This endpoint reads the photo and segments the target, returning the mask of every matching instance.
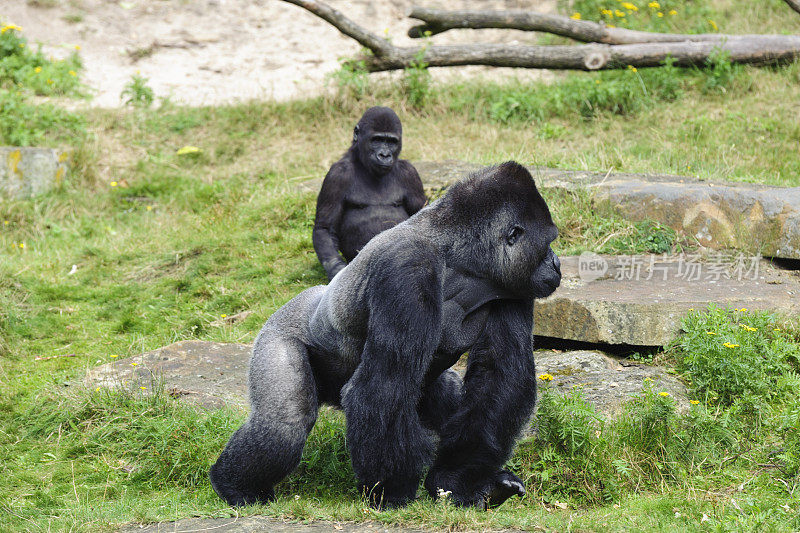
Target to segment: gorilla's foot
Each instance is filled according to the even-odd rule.
[[[275,495],[272,487],[261,488],[257,490],[239,488],[233,483],[224,479],[215,468],[216,463],[208,474],[211,482],[212,487],[219,497],[231,506],[236,507],[257,504],[265,504],[275,499]]]
[[[495,475],[494,483],[491,487],[486,498],[486,508],[496,508],[503,503],[509,498],[513,496],[518,496],[522,497],[527,493],[522,480],[512,473],[506,470],[502,470]]]

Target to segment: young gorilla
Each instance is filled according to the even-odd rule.
[[[273,486],[296,467],[322,402],[344,407],[348,446],[357,480],[374,505],[398,506],[413,501],[423,469],[432,463],[424,485],[434,498],[440,490],[449,491],[456,504],[484,509],[526,492],[519,478],[502,468],[534,407],[536,386],[532,341],[533,301],[551,294],[560,285],[560,262],[550,247],[558,232],[528,170],[512,161],[479,172],[452,186],[445,196],[406,221],[380,234],[328,285],[307,289],[272,315],[256,338],[250,369],[251,416],[234,434],[209,474],[215,491],[232,506],[273,499]],[[469,356],[464,382],[450,367],[468,350]]]
[[[388,107],[372,107],[366,111],[355,127],[351,147],[340,160],[333,164],[324,180],[318,197],[312,238],[315,251],[330,280],[347,264],[339,254],[339,249],[348,263],[377,234],[407,219],[425,205],[426,199],[418,172],[408,161],[398,159],[402,144],[402,127],[399,117]]]

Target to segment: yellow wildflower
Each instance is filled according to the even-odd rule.
[[[99,392],[101,388],[99,387],[98,386],[95,390],[95,392]]]
[[[80,45],[75,45],[74,47],[76,51],[80,50],[81,49]]]
[[[635,73],[636,71],[637,73],[637,68],[631,65],[628,65],[628,69]]]
[[[690,400],[690,403],[693,405],[698,405],[699,403],[699,401],[697,400]]]
[[[200,148],[193,146],[184,146],[176,151],[177,156],[178,155],[183,155],[195,153],[199,153],[201,150]]]
[[[780,330],[780,328],[774,328],[773,332],[774,331],[775,332],[779,332]]]
[[[607,28],[614,28],[617,26],[612,25],[608,24],[610,25],[607,25]]]
[[[677,15],[677,11],[673,9],[668,12],[669,15],[673,16]]]
[[[140,386],[141,391],[142,390],[146,390],[146,387],[144,386]]]
[[[7,220],[5,220],[4,223],[4,225],[7,225],[5,226],[9,225],[10,222]]]
[[[711,26],[712,27],[714,31],[718,31],[718,27],[716,23],[713,20],[709,19],[708,21]]]
[[[118,356],[118,354],[113,354],[109,356],[112,358],[117,358]]]
[[[651,379],[653,378],[647,377],[645,379],[644,377],[644,382],[647,383],[654,381]]]
[[[601,80],[596,80],[596,84],[600,84],[601,82]]]
[[[25,244],[26,243],[22,242],[19,244],[19,248],[23,249],[25,248]]]
[[[47,79],[46,83],[47,81],[47,85],[48,84],[52,85],[54,83],[52,79]]]
[[[614,13],[612,10],[608,9],[602,9],[601,12],[602,14],[610,17],[613,18],[614,14]]]
[[[0,34],[3,34],[10,30],[22,31],[22,28],[16,25],[12,24],[6,24],[0,28]]]
[[[36,66],[34,70],[36,73],[40,73],[42,71],[42,67],[40,66]]]
[[[617,9],[616,11],[615,9],[615,15],[620,18],[623,18],[625,15],[625,13]]]
[[[118,186],[118,182],[116,181],[111,181],[110,184],[111,187],[116,187]]]
[[[658,9],[660,8],[660,4],[658,2],[654,1],[650,2],[647,6],[653,9]]]
[[[225,318],[228,316],[225,314],[221,314],[221,318]]]
[[[664,391],[657,393],[662,397],[668,397],[671,395],[668,392]]]
[[[755,328],[748,326],[744,324],[740,324],[740,327],[745,330],[753,332],[753,331],[757,331],[757,328]]]
[[[134,362],[129,365],[134,367],[139,365],[139,363],[135,362]]]
[[[664,16],[663,12],[658,12],[657,15],[660,19],[661,18]]]
[[[575,20],[581,20],[581,14],[578,12],[576,12],[572,14],[570,18],[574,19]]]
[[[73,70],[68,71],[69,75],[73,76],[73,77],[77,76],[77,73]]]
[[[741,308],[740,311],[743,312],[747,312],[747,308]]]
[[[624,8],[630,11],[638,11],[638,7],[633,4],[629,2],[622,2],[621,4],[623,8]]]
[[[546,382],[552,381],[554,378],[553,376],[547,373],[546,373],[539,375],[539,379]]]
[[[19,43],[19,47],[21,48],[25,48],[25,43]]]
[[[725,342],[727,343],[723,343],[723,347],[724,346],[728,348],[735,348],[741,346],[738,344],[731,343]]]
[[[154,206],[149,205],[145,207],[147,211],[152,211],[153,207]]]
[[[711,331],[706,331],[706,334],[709,335],[715,335],[718,333]]]

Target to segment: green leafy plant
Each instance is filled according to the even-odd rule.
[[[415,55],[414,59],[404,71],[404,89],[411,105],[415,107],[419,107],[423,105],[428,98],[431,92],[431,76],[428,70],[428,63],[423,60],[428,46],[426,42]]]
[[[339,69],[335,71],[330,75],[335,85],[337,92],[338,98],[345,100],[353,99],[357,101],[365,96],[370,86],[369,79],[369,73],[366,69],[365,62],[362,60],[357,61],[349,60],[341,60]]]
[[[132,75],[131,79],[124,87],[120,95],[124,104],[138,108],[148,108],[154,103],[154,93],[151,87],[147,86],[148,78],[141,76],[138,72]]]
[[[79,74],[82,69],[82,63],[76,48],[67,58],[60,60],[46,57],[40,49],[32,50],[20,27],[12,24],[0,23],[0,88],[32,91],[34,94],[46,96],[83,96],[83,88],[79,79]]]
[[[675,343],[674,350],[679,362],[679,367],[691,381],[693,386],[704,401],[717,402],[723,405],[732,405],[737,399],[751,397],[767,400],[782,397],[792,391],[792,383],[783,377],[796,372],[800,369],[798,365],[798,347],[777,325],[770,315],[763,313],[747,313],[747,309],[733,310],[710,306],[707,312],[690,312],[681,324],[685,333]]]

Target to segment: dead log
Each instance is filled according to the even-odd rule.
[[[405,69],[421,61],[431,67],[478,65],[529,68],[585,70],[614,69],[632,67],[652,67],[660,65],[670,57],[676,66],[684,67],[702,65],[721,50],[727,53],[730,61],[735,63],[766,64],[792,60],[800,55],[800,36],[786,35],[763,35],[729,36],[726,40],[710,41],[653,42],[615,45],[605,44],[591,44],[572,46],[524,46],[500,44],[478,44],[445,46],[399,47],[359,26],[340,12],[316,0],[282,0],[301,7],[322,18],[367,48],[372,53],[359,56],[356,61],[370,72]]]
[[[718,42],[736,37],[754,37],[754,35],[746,35],[734,36],[716,33],[704,34],[678,34],[647,32],[607,26],[602,23],[584,20],[576,20],[566,16],[540,13],[524,10],[493,11],[487,10],[456,10],[452,11],[414,7],[408,16],[422,21],[426,24],[411,27],[408,32],[409,37],[419,38],[444,32],[453,29],[510,29],[545,32],[573,39],[578,41],[611,44],[630,44],[660,42],[705,41]]]
[[[784,0],[790,7],[798,13],[800,13],[800,0]]]

